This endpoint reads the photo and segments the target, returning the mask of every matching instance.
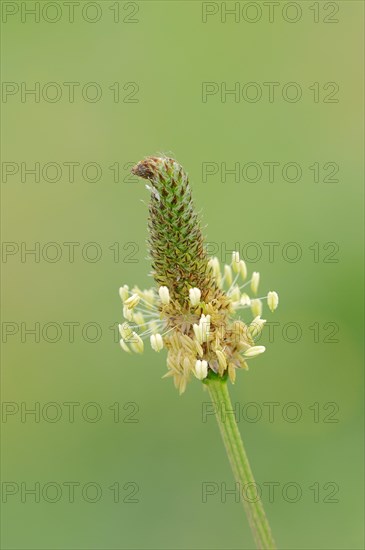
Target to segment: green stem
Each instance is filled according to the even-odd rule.
[[[242,441],[234,415],[226,381],[219,377],[214,376],[204,380],[209,390],[212,401],[215,406],[216,415],[219,427],[235,478],[239,484],[241,489],[245,487],[245,498],[242,499],[245,510],[251,529],[257,548],[262,549],[276,549],[275,544],[268,521],[266,517],[262,502],[258,495],[255,482]]]

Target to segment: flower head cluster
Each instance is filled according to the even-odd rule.
[[[264,302],[272,312],[278,307],[278,294],[272,291],[261,297],[257,297],[260,278],[259,272],[254,272],[248,279],[246,263],[233,251],[231,263],[221,268],[218,258],[209,258],[206,253],[196,213],[193,209],[190,188],[187,177],[178,163],[172,159],[151,157],[139,163],[132,172],[148,180],[151,194],[149,226],[150,232],[150,254],[157,288],[142,291],[137,286],[130,289],[126,284],[119,290],[123,305],[123,314],[125,321],[119,326],[121,348],[127,352],[143,353],[144,339],[149,338],[151,348],[155,351],[167,350],[167,376],[172,376],[176,387],[183,393],[191,376],[203,381],[210,372],[222,377],[228,377],[234,383],[237,369],[247,369],[247,361],[265,351],[265,347],[254,343],[259,337],[266,321],[261,318]],[[248,311],[253,319],[247,324],[240,315]]]

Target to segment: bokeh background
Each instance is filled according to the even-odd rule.
[[[281,1],[271,22],[263,4],[239,2],[239,15],[223,17],[224,4],[180,1],[96,2],[81,1],[70,24],[67,5],[41,2],[39,23],[20,4],[34,10],[34,2],[2,2],[2,80],[6,83],[2,103],[3,120],[2,235],[3,239],[2,466],[2,547],[9,549],[223,549],[254,548],[241,503],[223,492],[235,486],[213,416],[202,422],[202,408],[209,398],[197,381],[191,382],[185,395],[179,397],[170,380],[160,380],[166,369],[164,352],[130,356],[120,351],[114,330],[122,314],[118,291],[120,284],[151,286],[145,243],[148,193],[143,184],[128,176],[131,163],[161,151],[177,158],[189,172],[196,204],[202,212],[210,249],[224,262],[237,242],[251,270],[260,271],[262,294],[274,288],[280,293],[280,307],[274,316],[264,310],[264,318],[277,323],[272,344],[266,334],[267,353],[253,361],[249,372],[239,373],[231,398],[241,412],[239,425],[279,548],[304,549],[363,548],[362,191],[363,117],[363,2],[297,2],[301,12]],[[221,101],[221,82],[230,88],[255,81],[263,91],[262,99],[254,103],[228,96]],[[221,166],[243,165],[255,161],[264,172],[257,182],[222,175]],[[60,178],[52,169],[37,181],[23,170],[39,162],[41,169],[51,161],[62,167]],[[284,101],[281,90],[288,81],[300,84],[303,98],[296,102]],[[299,163],[303,174],[297,182],[284,180],[281,169],[287,162]],[[99,101],[88,102],[79,90],[92,81],[103,91]],[[219,91],[202,102],[202,82],[215,82]],[[15,90],[40,84],[39,102]],[[338,84],[337,102],[324,102],[332,88],[323,89],[329,81]],[[102,173],[93,183],[93,168],[83,177],[82,166],[96,162]],[[42,88],[53,81],[63,90],[59,100],[51,103],[52,88]],[[209,481],[217,491],[203,502],[201,486]],[[281,163],[271,183],[264,162]],[[216,163],[217,173],[203,178],[203,163]],[[69,102],[65,82],[76,82],[74,102]],[[263,82],[278,82],[273,103]],[[73,183],[64,163],[77,162]],[[67,403],[76,403],[74,421],[70,423]],[[40,484],[39,502],[26,490]],[[40,246],[39,258],[20,251]],[[69,497],[68,482],[76,482],[74,502]],[[270,422],[267,403],[275,402],[275,415]],[[274,499],[269,498],[268,483],[277,484]],[[39,338],[25,332],[39,323]],[[77,243],[73,262],[69,257],[70,242]],[[270,259],[267,242],[279,243]],[[39,419],[24,411],[39,406]],[[202,9],[215,12],[202,22]],[[333,168],[335,162],[339,173],[325,180]],[[318,182],[314,177],[314,163],[320,167]],[[70,322],[75,327],[74,338],[69,337]],[[119,483],[119,502],[114,502]]]

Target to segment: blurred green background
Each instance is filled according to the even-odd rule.
[[[248,268],[261,272],[261,291],[278,290],[281,304],[274,316],[264,310],[264,318],[277,323],[271,345],[268,330],[262,340],[268,351],[237,377],[231,399],[242,412],[239,425],[279,548],[304,549],[363,548],[363,435],[362,300],[363,6],[362,2],[297,2],[298,9],[281,1],[271,22],[265,4],[240,2],[238,15],[225,17],[223,4],[186,1],[82,2],[74,10],[74,23],[69,22],[69,8],[63,3],[39,2],[40,22],[23,10],[35,2],[2,2],[3,149],[2,210],[3,261],[2,476],[3,485],[2,546],[9,549],[223,549],[254,548],[241,504],[223,490],[235,487],[213,416],[202,422],[202,408],[209,398],[196,380],[180,398],[169,380],[160,380],[165,371],[165,352],[128,356],[116,344],[115,325],[121,319],[120,284],[151,286],[145,243],[148,193],[142,183],[128,177],[130,164],[158,151],[176,157],[190,173],[196,207],[201,209],[211,250],[224,262],[226,250],[233,250],[236,244],[253,259],[252,241],[263,255]],[[254,103],[229,95],[221,101],[221,82],[231,88],[255,81],[262,91],[262,99]],[[230,175],[222,179],[221,163],[242,168],[251,161],[260,165],[263,174],[256,182]],[[287,82],[298,82],[303,92],[299,102],[284,101],[281,91]],[[284,180],[281,169],[289,162],[297,162],[303,172],[298,182]],[[37,181],[20,166],[32,167],[38,161],[41,171],[50,161],[62,167],[60,176],[52,165]],[[202,101],[202,82],[215,82],[217,93]],[[21,96],[22,85],[33,89],[37,81],[40,87],[39,103],[30,95]],[[96,162],[102,174],[93,183],[93,166],[84,178],[82,166]],[[333,88],[323,88],[330,81],[338,84],[337,102],[324,102]],[[86,101],[97,88],[83,86],[94,81],[102,92],[99,102]],[[217,492],[203,502],[202,486],[212,482]],[[267,162],[280,163],[273,182],[268,181]],[[203,179],[203,165],[216,162],[217,173]],[[269,101],[266,82],[278,82],[273,103]],[[40,247],[39,257],[21,254],[22,247]],[[76,82],[74,102],[69,102],[66,82]],[[40,502],[25,491],[40,483]],[[40,418],[24,414],[24,408],[40,407]],[[77,162],[73,183],[64,163]],[[39,341],[25,331],[39,322]],[[74,502],[70,502],[67,482],[76,482]],[[74,423],[69,421],[69,402],[76,403]],[[334,181],[323,181],[333,168],[340,167]],[[269,499],[268,482],[277,484],[274,499]],[[268,415],[269,403],[277,403],[272,423]],[[70,242],[76,243],[74,261],[69,259]],[[277,243],[274,258],[269,258],[269,243]],[[291,241],[302,254],[298,261],[288,261],[296,255]],[[53,103],[49,98],[61,88],[61,98]],[[76,323],[73,340],[69,338],[70,323]],[[116,482],[120,489],[118,502],[114,502]],[[314,177],[315,162],[320,168],[317,182]],[[202,9],[212,12],[203,23]],[[102,257],[92,263],[96,250]],[[98,410],[101,419],[90,421]]]

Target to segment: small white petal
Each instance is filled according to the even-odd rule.
[[[262,312],[262,303],[260,299],[255,299],[251,300],[251,309],[252,313],[255,317],[260,316],[261,316]]]
[[[133,321],[133,313],[131,309],[129,307],[125,306],[123,308],[123,314],[124,318],[128,320],[129,321]]]
[[[157,352],[161,351],[163,348],[163,340],[161,335],[159,334],[152,334],[150,337],[150,341],[152,349]]]
[[[123,286],[119,288],[119,292],[120,298],[121,298],[123,302],[128,299],[129,295],[129,289],[128,285],[123,285]]]
[[[200,380],[202,380],[207,377],[208,371],[208,364],[206,360],[197,360],[195,366],[195,376]]]
[[[273,312],[278,307],[279,299],[278,294],[274,291],[269,291],[267,297],[267,303],[269,307],[269,309]]]
[[[240,269],[240,256],[238,251],[233,251],[232,256],[232,268],[235,273],[238,273]]]
[[[201,292],[199,288],[194,287],[194,288],[189,289],[189,296],[190,302],[193,307],[197,306],[200,302],[201,298]]]
[[[199,323],[202,335],[202,342],[206,342],[209,337],[210,329],[210,322],[211,318],[210,315],[206,315],[202,314]]]
[[[137,353],[143,353],[144,349],[144,344],[142,340],[139,335],[135,332],[133,332],[132,335],[131,341],[129,342],[133,351],[134,351]]]
[[[257,337],[261,332],[266,322],[266,320],[260,318],[262,317],[258,316],[250,323],[250,324],[248,328],[249,332],[253,338]]]
[[[132,296],[128,298],[125,302],[125,306],[129,308],[129,309],[133,309],[140,301],[140,296],[137,294],[133,294]]]
[[[231,286],[233,279],[231,266],[227,265],[225,265],[224,268],[224,273],[225,281],[227,282],[228,286]]]
[[[258,272],[253,272],[251,282],[251,290],[255,293],[253,294],[257,294],[260,278],[260,273]]]
[[[211,257],[208,262],[208,266],[212,269],[213,273],[214,276],[218,279],[220,279],[221,275],[220,269],[220,265],[219,261],[217,257]]]
[[[247,275],[247,267],[245,262],[243,261],[245,260],[240,260],[239,265],[239,270],[243,281],[246,279]]]
[[[170,296],[168,288],[165,286],[161,286],[159,289],[159,294],[162,304],[166,305],[169,304],[170,300]]]
[[[253,346],[246,350],[243,355],[248,358],[251,358],[263,353],[264,351],[265,353],[265,346]]]
[[[131,328],[128,324],[129,323],[122,323],[124,324],[119,324],[118,326],[121,337],[125,340],[127,340],[131,338],[133,334],[133,332]]]
[[[163,339],[161,335],[160,334],[156,334],[156,342],[158,350],[159,351],[163,349],[164,345]]]

